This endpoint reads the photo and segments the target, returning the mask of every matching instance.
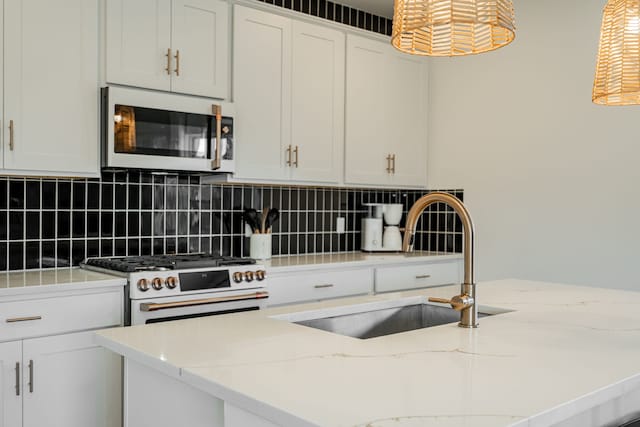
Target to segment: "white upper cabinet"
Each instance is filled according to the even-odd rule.
[[[345,162],[345,183],[352,184],[416,187],[426,187],[427,107],[427,85],[428,71],[426,60],[396,52],[389,44],[356,36],[348,35],[347,42],[346,121]]]
[[[293,160],[291,177],[295,181],[304,181],[337,183],[342,179],[344,135],[344,67],[345,37],[343,33],[330,29],[305,23],[293,21],[292,89],[292,117],[291,142],[293,146]]]
[[[4,0],[4,112],[3,129],[4,173],[43,175],[97,176],[99,172],[98,147],[98,106],[99,102],[98,77],[98,0]]]
[[[289,159],[287,150],[290,144],[291,96],[291,19],[239,6],[235,6],[234,13],[234,101],[236,110],[235,121],[236,157],[236,176],[244,178],[281,180],[286,178],[289,173],[284,164]]]
[[[228,3],[222,0],[107,0],[106,5],[106,81],[112,83],[224,99],[229,97],[228,90]]]
[[[299,182],[338,183],[342,180],[342,161],[344,121],[344,34],[335,30],[236,5],[234,13],[234,101],[236,108],[237,165],[236,177],[241,179],[294,181]]]
[[[106,53],[107,81],[115,83],[161,90],[169,91],[171,87],[172,64],[173,56],[171,52],[171,0],[107,0],[106,5]]]
[[[226,2],[215,0],[173,0],[173,19],[172,44],[175,48],[174,59],[174,75],[172,79],[172,88],[174,92],[194,94],[204,96],[220,98],[226,98],[228,85],[228,6]]]

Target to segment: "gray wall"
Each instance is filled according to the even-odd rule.
[[[464,188],[466,201],[475,220],[478,233],[478,278],[484,280],[511,277],[640,290],[636,269],[640,231],[637,221],[640,214],[640,107],[601,107],[590,102],[604,0],[516,0],[517,36],[513,44],[495,52],[472,57],[433,59],[431,71],[429,157],[429,187]]]

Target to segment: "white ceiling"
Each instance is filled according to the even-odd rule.
[[[393,0],[336,0],[336,3],[342,4],[362,10],[381,16],[392,18],[393,14]]]

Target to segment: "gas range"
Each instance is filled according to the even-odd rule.
[[[246,258],[223,257],[209,254],[185,254],[177,255],[89,258],[80,264],[82,268],[128,278],[127,301],[125,305],[127,317],[125,324],[148,323],[190,317],[197,317],[233,311],[242,311],[262,308],[268,295],[265,286],[267,275],[263,266],[256,264],[254,260]]]

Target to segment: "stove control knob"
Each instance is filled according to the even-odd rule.
[[[167,288],[170,289],[175,289],[177,285],[178,281],[178,279],[177,278],[173,276],[169,276],[166,280],[165,283]]]
[[[161,290],[163,286],[163,280],[160,278],[157,277],[152,280],[152,287],[156,290]]]
[[[137,283],[137,287],[140,291],[145,292],[149,290],[149,284],[147,279],[143,278],[141,278]]]
[[[259,281],[263,281],[266,277],[266,271],[264,270],[257,270],[255,273],[256,279]]]
[[[241,272],[238,271],[233,273],[233,278],[234,282],[239,283],[241,283],[243,280],[244,276],[242,272]]]
[[[254,272],[250,271],[248,271],[244,273],[245,279],[248,282],[250,282],[254,280]]]

